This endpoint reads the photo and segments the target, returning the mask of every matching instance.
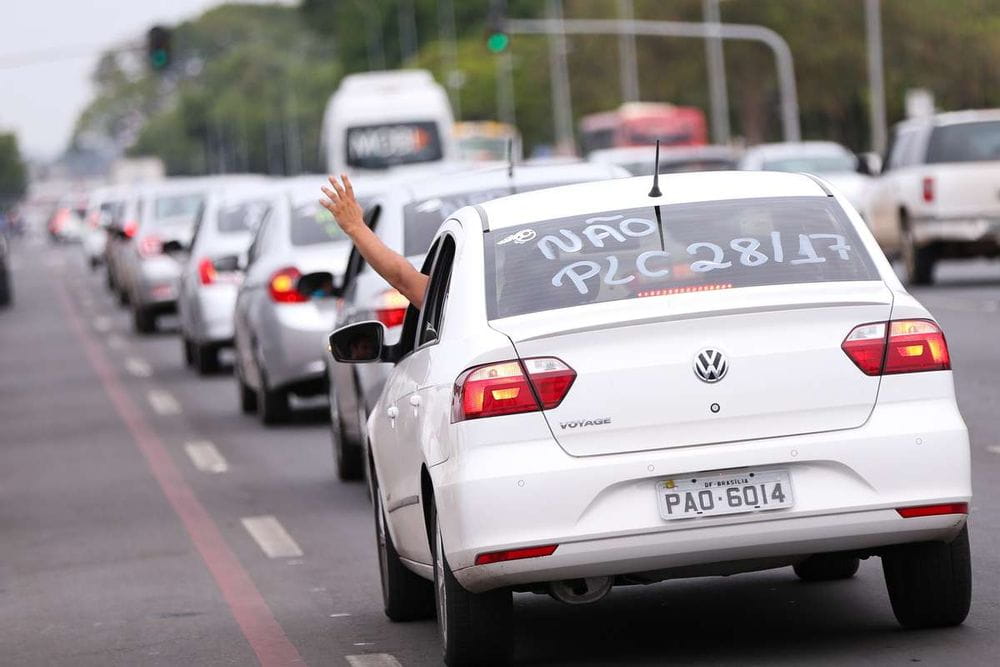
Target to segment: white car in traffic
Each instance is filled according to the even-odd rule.
[[[458,211],[441,226],[422,269],[431,277],[422,311],[409,309],[398,344],[384,345],[384,324],[372,321],[338,329],[329,340],[338,361],[390,361],[396,363],[367,426],[385,611],[395,621],[437,612],[446,664],[485,664],[510,657],[513,591],[547,592],[568,604],[598,601],[615,585],[792,566],[807,581],[853,576],[860,558],[880,555],[894,613],[907,628],[962,623],[969,608],[971,579],[966,521],[971,492],[968,434],[956,403],[946,339],[930,313],[906,292],[855,209],[818,178],[794,173],[718,172],[661,176],[658,194],[645,176],[517,194]]]

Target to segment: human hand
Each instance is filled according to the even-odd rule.
[[[351,182],[346,174],[341,174],[341,183],[333,176],[327,177],[331,187],[321,187],[322,192],[326,195],[326,199],[320,198],[319,203],[331,213],[340,227],[350,236],[358,229],[364,226],[363,212],[355,197]]]

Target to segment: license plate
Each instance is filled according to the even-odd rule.
[[[656,486],[659,511],[662,518],[668,520],[763,511],[793,507],[794,502],[788,470],[750,470],[739,472],[714,473],[701,476],[678,477],[659,481]]]

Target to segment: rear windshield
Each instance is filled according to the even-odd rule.
[[[219,211],[217,221],[217,228],[220,233],[254,232],[269,210],[269,201],[263,200],[248,201],[223,207]]]
[[[518,192],[525,192],[553,187],[557,185],[567,185],[569,181],[552,184],[521,185],[514,188],[510,186],[459,193],[418,200],[404,206],[404,255],[411,257],[426,254],[438,228],[449,216],[462,207],[479,204]]]
[[[181,195],[160,196],[155,199],[153,207],[153,219],[158,222],[166,222],[170,224],[192,224],[199,213],[205,197],[199,193],[189,193]]]
[[[721,201],[620,210],[552,220],[485,233],[486,299],[490,319],[623,299],[766,285],[875,280],[880,276],[848,219],[832,197],[787,197]]]
[[[851,155],[846,154],[842,155],[802,156],[781,159],[767,160],[762,165],[762,170],[789,172],[804,172],[817,174],[830,173],[852,172],[856,170],[856,159]]]
[[[290,235],[292,246],[304,246],[349,240],[328,210],[316,203],[307,203],[293,208],[290,229]],[[358,198],[359,204],[363,210],[369,205],[371,198]]]
[[[366,169],[383,169],[398,165],[434,161],[442,159],[442,148],[437,123],[432,121],[358,126],[348,128],[346,133],[347,163],[350,167]]]
[[[934,129],[929,140],[926,159],[926,163],[938,163],[984,161],[1000,161],[1000,121],[985,121],[942,126]]]

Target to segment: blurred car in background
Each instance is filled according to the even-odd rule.
[[[437,230],[447,217],[464,206],[477,204],[514,193],[560,185],[629,176],[625,170],[613,165],[580,162],[546,166],[517,166],[510,178],[506,166],[411,181],[386,189],[372,201],[366,212],[366,222],[387,246],[405,256],[415,267],[420,265]],[[343,364],[335,361],[324,345],[330,395],[331,431],[338,476],[342,479],[358,479],[364,474],[363,451],[367,433],[366,424],[369,410],[380,394],[392,364]],[[365,262],[356,249],[352,249],[343,278],[327,277],[327,283],[337,286],[330,294],[339,297],[334,328],[367,320],[378,320],[388,327],[392,337],[398,336],[409,302]]]
[[[734,147],[719,145],[685,147],[661,147],[659,159],[659,173],[730,170],[735,169],[740,157],[740,150]],[[632,175],[649,175],[653,174],[654,152],[650,146],[611,148],[592,151],[587,157],[588,161],[613,164],[623,167]]]
[[[618,109],[583,116],[579,122],[579,132],[585,156],[595,150],[631,146],[652,146],[658,139],[662,146],[693,146],[706,144],[708,140],[705,114],[699,108],[678,106],[663,103],[631,102],[622,104]]]
[[[458,159],[470,162],[497,161],[506,161],[510,159],[516,162],[521,162],[523,152],[520,134],[516,128],[508,124],[495,121],[465,121],[454,124],[454,135],[456,140]],[[511,155],[507,155],[510,146]]]
[[[86,214],[86,204],[74,198],[62,200],[53,212],[47,223],[47,229],[51,242],[76,242],[80,240],[83,230],[83,221]]]
[[[909,281],[914,284],[932,283],[935,264],[942,259],[978,257],[997,257],[1000,253],[1000,109],[951,112],[904,121],[895,127],[884,169],[874,188],[870,207],[873,232],[885,251],[901,253]]]
[[[104,260],[106,246],[108,235],[107,229],[113,219],[120,213],[119,209],[123,206],[122,191],[120,187],[109,186],[96,188],[90,193],[87,209],[83,221],[81,239],[85,259],[91,268],[96,269]]]
[[[0,308],[9,306],[13,300],[13,288],[10,273],[9,245],[6,236],[0,233]]]
[[[323,354],[326,336],[334,325],[334,304],[328,300],[311,299],[297,292],[297,281],[302,274],[326,270],[339,277],[346,266],[350,250],[349,240],[330,215],[318,202],[326,178],[322,176],[304,176],[288,180],[272,201],[265,217],[258,227],[246,256],[244,278],[238,290],[234,312],[235,375],[239,390],[241,410],[246,413],[256,411],[263,424],[279,423],[289,416],[289,395],[310,396],[326,393],[326,376]],[[363,206],[384,180],[369,175],[355,183],[355,191]]]
[[[739,169],[787,172],[803,172],[818,175],[840,190],[867,222],[869,218],[868,210],[869,204],[868,200],[873,182],[867,163],[843,146],[834,142],[820,141],[782,142],[756,145],[746,150],[739,163]]]
[[[123,240],[115,257],[115,276],[120,292],[124,294],[131,311],[134,329],[139,333],[149,333],[155,331],[158,315],[175,311],[180,273],[185,251],[191,240],[195,221],[204,203],[209,179],[198,178],[194,179],[171,179],[139,188],[128,201],[123,224],[118,233]]]
[[[219,350],[233,344],[233,314],[238,287],[243,278],[235,258],[245,253],[253,239],[253,234],[273,202],[275,183],[262,177],[258,180],[242,177],[237,180],[221,179],[209,189],[205,203],[196,221],[187,259],[179,279],[177,306],[185,364],[204,374],[218,370]]]

